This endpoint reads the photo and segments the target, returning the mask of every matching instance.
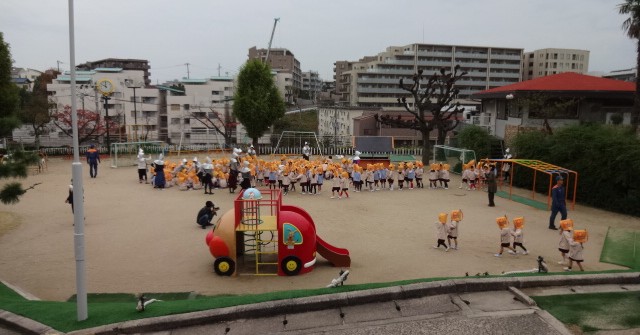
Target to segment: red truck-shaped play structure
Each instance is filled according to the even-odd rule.
[[[282,205],[282,195],[280,190],[260,189],[250,188],[241,192],[234,201],[234,209],[228,211],[219,219],[214,229],[207,234],[206,243],[214,259],[214,271],[219,275],[231,276],[239,273],[253,273],[257,275],[295,275],[310,272],[316,263],[316,251],[335,267],[350,268],[350,258],[348,249],[334,247],[323,240],[316,234],[316,228],[312,218],[305,210],[296,206]]]

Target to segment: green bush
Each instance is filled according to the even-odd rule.
[[[478,159],[482,158],[489,157],[491,148],[491,144],[492,138],[485,128],[479,127],[474,125],[470,125],[463,128],[457,136],[458,140],[459,147],[462,148],[469,149],[474,151]]]
[[[566,127],[558,130],[552,135],[547,135],[540,132],[527,132],[518,135],[512,144],[519,159],[536,159],[578,172],[577,200],[588,205],[621,213],[640,216],[640,179],[636,177],[640,174],[640,140],[630,132],[628,127],[589,124]],[[513,181],[517,185],[531,187],[532,174],[519,168]],[[548,181],[536,182],[536,190],[546,193]],[[573,188],[571,184],[567,190],[570,198],[572,196]]]

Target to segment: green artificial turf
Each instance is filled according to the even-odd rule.
[[[76,305],[74,296],[67,302],[39,301],[30,301],[26,300],[5,286],[0,283],[0,308],[31,319],[49,326],[58,331],[67,332],[114,323],[145,318],[207,310],[270,301],[363,290],[451,279],[455,277],[437,278],[417,279],[383,283],[373,283],[353,285],[346,285],[335,288],[322,288],[302,290],[282,291],[248,295],[198,296],[194,298],[187,293],[146,293],[145,297],[163,300],[149,305],[146,311],[140,313],[135,309],[137,301],[133,294],[88,294],[88,319],[83,321],[76,321]],[[594,273],[605,273],[628,272],[627,270],[618,270],[614,271],[588,272],[571,272],[551,273],[555,275],[572,275]],[[508,277],[544,276],[548,274],[530,273],[514,274]],[[483,278],[506,277],[501,275],[483,276]],[[174,298],[187,296],[191,299],[178,300]],[[473,275],[469,278],[478,278]]]
[[[547,203],[542,202],[528,198],[513,194],[512,194],[510,200],[524,204],[535,208],[543,210],[547,210],[549,208],[548,207]],[[510,197],[509,193],[504,191],[497,191],[496,195],[503,198],[509,199]]]
[[[616,292],[614,293],[599,293],[563,295],[532,297],[541,308],[547,311],[559,320],[568,325],[577,325],[584,331],[613,330],[640,328],[640,292]]]
[[[628,267],[632,269],[640,269],[640,231],[638,230],[615,228],[609,227],[602,250],[600,260],[602,262],[620,265]]]

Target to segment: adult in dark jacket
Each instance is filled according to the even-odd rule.
[[[158,159],[154,161],[153,166],[155,174],[155,176],[153,180],[153,184],[154,188],[158,188],[161,189],[165,188],[166,181],[164,171],[164,166],[163,155],[161,154]]]
[[[89,149],[88,149],[86,154],[87,160],[88,165],[89,163],[90,171],[90,177],[92,178],[96,178],[97,176],[98,167],[98,163],[100,163],[100,155],[98,151],[95,147],[95,145],[91,144]]]
[[[497,188],[496,175],[495,166],[491,166],[490,170],[489,171],[486,175],[486,179],[488,192],[488,198],[489,202],[488,206],[493,207],[495,206],[494,199],[496,191],[497,193]]]
[[[552,194],[551,214],[548,228],[553,230],[557,230],[555,223],[555,219],[559,211],[561,214],[561,220],[565,220],[567,218],[567,214],[565,196],[565,189],[563,185],[563,176],[556,176],[556,185],[552,189],[551,196]]]

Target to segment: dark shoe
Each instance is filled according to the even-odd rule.
[[[491,207],[495,207],[495,204],[490,204],[487,206]]]
[[[206,229],[206,225],[201,225],[202,230],[203,229]]]
[[[548,227],[549,229],[553,230],[557,230],[559,229],[554,226],[550,227]]]

